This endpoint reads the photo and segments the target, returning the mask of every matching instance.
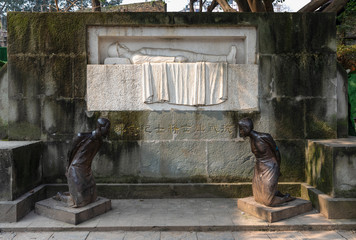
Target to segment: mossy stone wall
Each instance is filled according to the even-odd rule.
[[[43,175],[46,182],[64,182],[66,158],[72,137],[78,132],[92,130],[98,117],[108,117],[112,123],[111,134],[92,164],[98,182],[225,182],[251,181],[254,163],[248,142],[238,137],[237,122],[244,117],[251,117],[254,121],[256,130],[270,133],[279,145],[282,156],[282,181],[304,181],[306,139],[319,138],[336,138],[337,126],[335,15],[323,13],[312,14],[228,13],[19,13],[13,12],[8,14],[8,51],[9,103],[8,136],[10,140],[41,140],[45,143],[43,161]],[[208,27],[255,26],[258,32],[257,47],[259,71],[259,112],[164,111],[158,112],[143,111],[133,112],[87,112],[86,104],[87,25],[109,26]],[[178,118],[182,126],[186,123],[212,130],[198,131],[179,137],[171,126],[176,123]],[[165,125],[165,134],[148,134],[144,126],[157,126],[158,123]]]

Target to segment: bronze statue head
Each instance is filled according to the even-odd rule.
[[[248,136],[253,129],[253,123],[251,119],[249,118],[243,118],[245,119],[241,119],[238,123],[239,127],[239,136],[244,138]]]
[[[99,118],[97,121],[97,128],[101,130],[100,131],[102,135],[103,137],[104,135],[104,137],[108,135],[110,128],[110,121],[108,119],[104,118]]]

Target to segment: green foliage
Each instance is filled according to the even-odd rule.
[[[338,15],[337,17],[338,23],[339,21],[338,30],[338,34],[342,34],[341,35],[346,31],[351,30],[355,27],[356,15],[356,0],[349,0],[345,7],[345,11]]]
[[[344,69],[349,69],[352,71],[356,71],[356,45],[347,45],[339,44],[337,47],[337,59]]]
[[[9,11],[15,11],[36,12],[46,12],[53,11],[51,12],[57,11],[56,6],[54,0],[2,0],[0,3],[0,8],[1,10],[0,15],[4,16]],[[58,0],[58,6],[61,11],[75,11],[82,10],[87,8],[91,8],[91,0],[79,0],[77,1],[73,0],[67,1],[69,0]],[[102,7],[115,6],[121,4],[122,0],[100,0]],[[70,3],[72,2],[76,3],[73,5]]]
[[[349,105],[350,105],[349,109],[350,113],[349,112],[350,120],[352,125],[352,129],[350,129],[350,134],[354,135],[355,133],[355,125],[354,120],[356,117],[356,71],[354,72],[349,73],[348,78],[348,89]]]

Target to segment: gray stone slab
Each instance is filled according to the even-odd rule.
[[[298,215],[312,210],[312,206],[311,202],[306,200],[297,198],[293,201],[288,202],[275,207],[268,207],[256,202],[253,197],[248,197],[239,199],[238,198],[237,204],[238,208],[242,211],[269,222],[275,222],[284,219],[290,218]]]
[[[0,201],[12,201],[39,185],[42,179],[41,141],[0,141]]]
[[[99,197],[97,201],[88,205],[84,207],[78,208],[67,207],[63,202],[57,201],[51,198],[46,199],[36,203],[35,208],[35,212],[40,215],[57,220],[68,223],[76,225],[90,219],[102,214],[110,210],[111,208],[111,200],[105,198]]]
[[[88,240],[124,240],[125,234],[127,234],[123,231],[111,231],[109,232],[90,232],[89,236],[85,239]]]
[[[20,232],[16,234],[16,236],[11,240],[46,240],[50,239],[50,237],[54,234],[51,232]]]
[[[33,144],[40,142],[41,141],[0,141],[0,147],[1,151],[3,149],[11,149],[25,146]]]
[[[89,232],[85,231],[81,232],[56,232],[51,236],[51,240],[86,240],[89,234]]]
[[[16,222],[23,218],[25,216],[33,209],[36,202],[45,198],[45,189],[46,191],[45,185],[41,185],[26,193],[17,199],[13,201],[0,201],[0,223],[3,222]]]

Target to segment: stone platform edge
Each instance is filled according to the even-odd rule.
[[[97,186],[99,195],[110,199],[114,199],[163,198],[211,198],[215,197],[226,198],[236,198],[247,197],[252,195],[251,183],[177,183],[137,184],[99,184]],[[287,182],[279,183],[279,188],[284,192],[289,192],[296,197],[300,197],[306,200],[310,200],[315,208],[323,214],[326,218],[333,219],[347,219],[356,218],[356,198],[333,198],[312,187],[305,183]],[[52,196],[59,191],[67,191],[67,184],[42,184],[13,201],[0,201],[0,212],[5,213],[0,215],[0,222],[15,222],[19,221],[31,211],[35,208],[35,203]],[[287,189],[299,190],[299,194],[295,194]],[[112,196],[102,193],[107,191],[111,194],[114,192]],[[124,189],[120,196],[116,194]]]
[[[328,219],[356,219],[356,198],[334,198],[309,185],[305,183],[301,183],[301,198],[311,201],[314,208],[316,209]]]

